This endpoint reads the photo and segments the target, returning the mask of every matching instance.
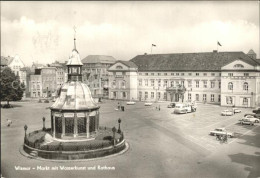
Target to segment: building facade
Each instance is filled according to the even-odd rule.
[[[255,54],[251,49],[248,54],[241,52],[219,52],[215,51],[206,53],[188,53],[166,54],[138,55],[129,61],[133,62],[137,67],[138,72],[136,76],[132,70],[129,80],[136,80],[136,87],[124,89],[125,90],[118,88],[117,92],[126,92],[131,93],[131,90],[137,91],[135,95],[126,99],[131,99],[143,101],[165,101],[184,102],[193,101],[207,103],[218,104],[224,106],[254,107],[260,104],[259,91],[260,85],[259,81],[260,71],[260,63]],[[117,68],[117,63],[116,62],[114,65],[109,68],[110,74],[109,81],[112,87],[113,82],[118,80],[116,73],[123,69]],[[111,93],[108,98],[114,99],[116,96]],[[118,95],[117,99],[122,99]]]
[[[40,74],[33,74],[35,75],[30,75],[30,95],[31,93],[30,97],[34,98],[38,98],[42,97],[42,78]]]
[[[90,55],[88,56],[82,60],[83,66],[82,68],[83,72],[83,82],[87,84],[89,87],[94,98],[95,97],[103,97],[108,98],[109,89],[108,86],[108,68],[116,62],[116,59],[111,56],[99,55]]]

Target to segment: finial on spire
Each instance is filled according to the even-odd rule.
[[[76,27],[74,25],[74,33],[75,31],[74,36],[74,48],[76,51]]]

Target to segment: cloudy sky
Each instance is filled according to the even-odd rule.
[[[26,65],[31,65],[33,61],[46,64],[56,60],[63,61],[67,60],[73,47],[74,30],[73,27],[76,26],[77,48],[82,59],[89,55],[110,55],[114,57],[118,60],[129,60],[137,55],[147,53],[151,53],[151,44],[158,45],[152,49],[152,53],[180,53],[203,52],[210,52],[217,49],[217,40],[221,43],[223,47],[218,47],[218,51],[242,51],[246,53],[252,48],[257,54],[258,58],[260,53],[259,44],[259,3],[255,1],[249,2],[227,2],[221,1],[181,2],[177,1],[153,2],[128,2],[124,1],[120,2],[115,1],[109,2],[98,2],[92,1],[70,2],[39,2],[1,2],[1,55],[5,56],[18,54]]]

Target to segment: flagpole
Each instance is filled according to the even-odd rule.
[[[153,45],[151,45],[151,55],[152,53],[152,49]]]

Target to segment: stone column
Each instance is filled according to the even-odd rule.
[[[86,130],[87,138],[89,138],[89,113],[88,115],[85,111],[86,123]]]
[[[65,135],[65,120],[64,113],[61,113],[62,121],[62,132],[61,137],[62,139]]]
[[[73,137],[77,137],[78,136],[78,132],[77,121],[77,115],[76,114],[78,113],[74,112],[74,133]]]
[[[53,122],[53,137],[55,138],[56,137],[55,134],[56,130],[55,132],[55,114],[56,113],[52,112]]]

